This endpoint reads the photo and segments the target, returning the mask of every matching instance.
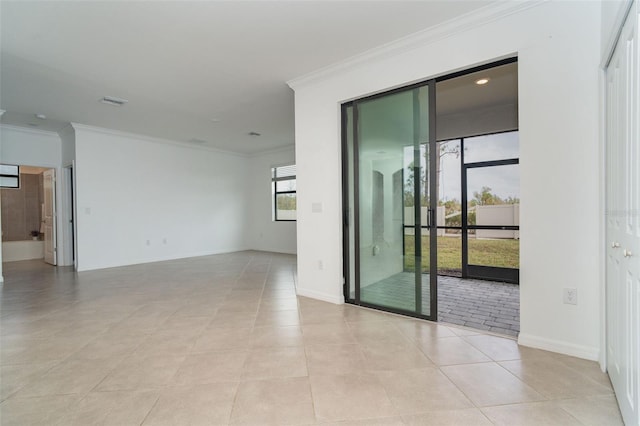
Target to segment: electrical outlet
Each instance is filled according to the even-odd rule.
[[[165,244],[167,244],[167,239],[165,238],[163,238],[163,244],[167,245]]]
[[[146,245],[149,246],[150,246],[150,240],[146,240]]]
[[[324,270],[324,265],[322,260],[318,260],[318,269],[320,270]]]
[[[564,288],[563,299],[564,304],[578,305],[577,304],[577,289],[575,288]]]

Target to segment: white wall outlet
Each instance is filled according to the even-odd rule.
[[[577,289],[575,288],[564,288],[563,299],[564,304],[578,305],[577,304]]]
[[[167,238],[165,238],[167,237],[163,238],[163,244],[165,244],[166,246],[167,242]]]
[[[146,245],[149,246],[150,246],[150,240],[146,240]]]
[[[324,265],[322,260],[318,260],[318,269],[320,270],[324,270]]]

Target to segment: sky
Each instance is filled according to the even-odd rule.
[[[474,192],[480,192],[483,186],[491,187],[492,193],[504,199],[511,197],[519,197],[519,174],[518,165],[506,165],[481,168],[467,169],[468,198],[472,198]],[[519,158],[519,144],[517,131],[470,138],[465,138],[465,145],[464,160],[466,164],[475,162]],[[439,194],[441,200],[461,199],[461,158],[455,154],[444,154],[440,160]],[[460,139],[442,143],[441,147],[448,151],[455,149],[459,150]],[[406,147],[405,152],[405,167],[413,162],[413,153],[411,147]],[[422,158],[424,158],[424,148],[422,148]]]

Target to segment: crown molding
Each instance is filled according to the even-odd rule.
[[[59,134],[55,131],[51,131],[36,129],[29,127],[25,127],[8,124],[0,123],[0,128],[5,129],[17,131],[27,133],[48,136],[53,136],[59,138]]]
[[[185,142],[181,142],[139,134],[117,130],[92,126],[72,122],[70,123],[74,130],[87,131],[120,137],[133,138],[149,142],[156,143],[203,151],[213,152],[221,154],[245,158],[248,158],[247,154],[223,150],[211,147],[195,145]]]
[[[281,147],[270,149],[259,151],[252,152],[247,154],[248,157],[253,158],[266,155],[275,154],[292,151],[295,153],[295,144],[291,144],[283,147]]]
[[[532,0],[528,1],[500,1],[426,29],[366,51],[340,62],[333,64],[310,73],[287,81],[288,86],[295,90],[325,80],[347,70],[365,65],[371,62],[391,57],[446,38],[453,36],[506,17],[543,4],[551,0]]]

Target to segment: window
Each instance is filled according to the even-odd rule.
[[[19,188],[19,166],[13,165],[8,165],[0,164],[0,187],[5,188]]]
[[[288,166],[272,167],[272,183],[273,205],[273,217],[275,221],[296,221],[297,202],[296,187],[296,165],[286,165]]]

